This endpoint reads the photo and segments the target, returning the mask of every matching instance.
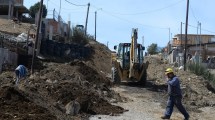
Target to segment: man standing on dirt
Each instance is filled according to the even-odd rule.
[[[168,82],[167,80],[168,86],[168,95],[169,95],[167,103],[166,111],[164,115],[164,116],[160,117],[163,119],[170,119],[171,115],[172,114],[174,105],[176,105],[176,106],[181,113],[183,114],[185,119],[183,120],[187,120],[189,119],[189,115],[183,106],[181,102],[182,98],[182,95],[180,86],[180,82],[178,77],[174,75],[173,70],[171,68],[167,68],[169,69],[166,69],[165,73],[168,78]]]

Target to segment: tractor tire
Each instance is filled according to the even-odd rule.
[[[147,71],[145,69],[144,72],[139,82],[141,85],[145,86],[147,82]]]
[[[114,66],[112,73],[112,77],[113,83],[118,84],[122,83],[121,82],[119,74],[116,68]]]

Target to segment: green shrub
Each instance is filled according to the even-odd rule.
[[[213,82],[211,83],[215,85],[215,76],[214,75],[209,72],[211,71],[206,70],[208,69],[204,67],[200,64],[190,63],[192,64],[188,64],[188,66],[187,66],[190,71],[195,74],[199,76],[201,76],[205,79],[211,82]]]
[[[206,68],[199,64],[189,64],[188,67],[189,70],[195,74],[201,76],[205,74],[207,72],[207,68]]]
[[[73,27],[73,31],[72,42],[74,43],[83,44],[84,45],[88,43],[90,41],[88,40],[93,40],[94,38],[90,35],[86,34],[88,35],[85,35],[84,30]]]

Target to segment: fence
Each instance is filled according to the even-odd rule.
[[[41,46],[40,50],[41,54],[45,55],[49,55],[51,56],[63,58],[74,59],[86,58],[90,57],[91,53],[92,55],[92,49],[90,47],[82,46],[84,45],[74,44],[68,44],[57,42],[50,40],[45,40],[41,42]]]
[[[48,14],[54,17],[53,18],[53,19],[59,22],[66,23],[62,18],[56,11],[55,8],[52,13],[53,14]]]

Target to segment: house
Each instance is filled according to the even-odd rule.
[[[11,19],[15,17],[17,18],[21,18],[22,14],[27,13],[29,13],[29,11],[23,4],[24,0],[0,0],[0,18]]]
[[[195,34],[188,34],[187,37],[187,54],[190,54],[188,55],[193,56],[197,54],[200,55],[200,59],[202,60],[206,60],[208,56],[215,56],[215,49],[212,48],[215,47],[215,35],[211,35],[203,34],[199,35]],[[169,48],[169,62],[172,63],[177,62],[177,59],[181,59],[181,56],[183,59],[183,55],[178,56],[180,55],[178,54],[183,54],[183,51],[185,43],[185,34],[179,34],[175,35],[171,42],[169,42],[168,46],[172,46],[167,48]]]
[[[212,42],[208,43],[204,43],[200,45],[201,44],[194,45],[190,45],[188,46],[188,50],[187,50],[190,55],[195,55],[196,52],[201,55],[203,61],[206,60],[207,60],[207,58],[211,57],[215,57],[215,42]]]
[[[60,17],[62,16],[58,16],[57,19],[55,17],[51,18],[47,18],[43,20],[43,21],[45,25],[45,38],[48,38],[50,40],[65,41],[64,42],[70,38],[72,34],[71,26],[71,22],[69,20],[68,23],[64,22],[62,18]]]
[[[204,34],[198,35],[200,34],[196,35],[198,34],[188,34],[187,37],[187,45],[191,45],[202,44],[215,42],[215,35],[210,35]],[[172,44],[173,47],[177,47],[182,45],[182,47],[185,43],[185,34],[178,34],[174,36]]]

